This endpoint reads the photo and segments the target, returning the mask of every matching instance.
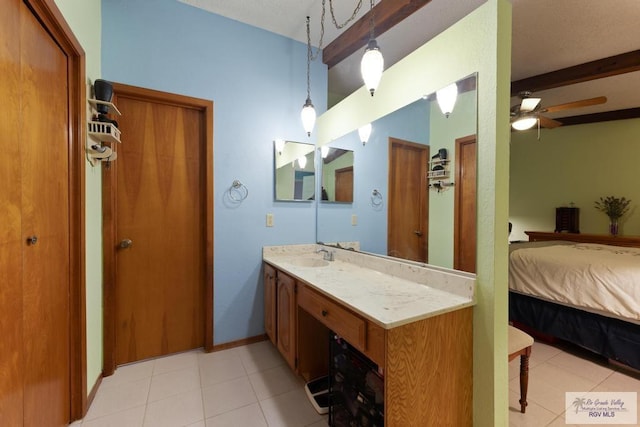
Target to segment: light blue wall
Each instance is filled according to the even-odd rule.
[[[214,104],[214,213],[215,217],[214,254],[214,343],[218,344],[263,334],[263,287],[261,277],[261,248],[265,245],[306,243],[315,241],[315,203],[274,203],[273,198],[273,140],[279,138],[312,143],[302,129],[299,114],[306,97],[306,45],[172,0],[102,0],[102,78],[122,83],[212,100]],[[312,64],[311,96],[319,115],[326,109],[327,68],[318,60]],[[225,193],[234,179],[238,179],[249,188],[249,197],[240,204],[229,203]],[[274,228],[265,228],[266,213],[274,214]]]
[[[372,126],[372,132],[369,140],[364,147],[360,141],[356,130],[332,142],[329,146],[354,150],[354,204],[330,203],[320,203],[318,215],[318,233],[319,239],[326,242],[347,241],[359,241],[361,250],[381,254],[387,254],[387,217],[389,136],[425,145],[429,143],[429,133],[430,107],[428,101],[421,99],[406,106],[375,121]],[[383,203],[379,206],[372,205],[371,196],[375,188],[383,194]],[[352,214],[357,215],[357,226],[352,225]]]

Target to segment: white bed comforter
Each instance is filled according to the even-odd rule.
[[[640,248],[633,248],[581,243],[517,249],[510,253],[509,287],[515,291],[610,316],[638,323],[640,322]]]

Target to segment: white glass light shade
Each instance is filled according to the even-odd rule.
[[[368,44],[361,62],[361,73],[365,84],[372,97],[379,84],[384,68],[384,59],[375,39],[371,39]]]
[[[301,118],[304,130],[306,131],[308,136],[310,136],[315,124],[316,118],[316,112],[310,98],[307,98],[305,103],[301,112]]]
[[[323,159],[326,158],[329,152],[330,148],[328,145],[323,145],[325,146],[322,146],[320,150],[321,150],[321,156]]]
[[[301,169],[303,169],[305,168],[307,163],[307,159],[306,156],[303,155],[298,158],[298,162]]]
[[[513,122],[511,125],[514,129],[519,130],[526,130],[532,128],[537,122],[537,117],[525,116]]]
[[[372,131],[372,127],[371,123],[366,123],[368,124],[364,125],[358,129],[358,132],[360,139],[364,146],[368,141]]]
[[[285,144],[285,141],[282,139],[277,139],[273,142],[275,143],[275,148],[278,153],[278,154],[282,154]]]
[[[436,96],[438,104],[443,114],[447,117],[451,114],[454,108],[456,101],[458,93],[458,89],[456,83],[451,84],[441,89],[436,92]]]

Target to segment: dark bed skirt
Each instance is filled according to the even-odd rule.
[[[640,325],[626,322],[619,320],[548,302],[532,297],[509,291],[509,320],[520,323],[544,334],[552,336],[580,346],[600,355],[636,369],[640,369]]]

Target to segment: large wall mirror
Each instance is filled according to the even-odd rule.
[[[452,83],[458,92],[453,111],[445,115],[439,106],[436,93],[427,95],[373,122],[371,134],[367,143],[363,145],[356,130],[327,144],[330,149],[353,151],[353,169],[358,172],[353,175],[353,202],[349,204],[318,203],[317,240],[324,242],[359,242],[360,250],[371,253],[402,258],[475,273],[476,219],[476,184],[477,74]]]
[[[274,142],[274,168],[275,172],[274,183],[274,192],[276,201],[307,201],[314,200],[315,196],[315,145],[291,141],[278,140]]]

